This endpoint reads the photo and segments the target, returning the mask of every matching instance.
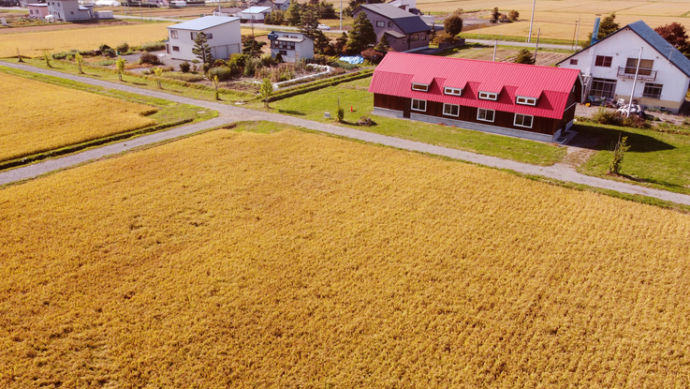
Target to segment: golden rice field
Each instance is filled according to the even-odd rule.
[[[125,42],[131,45],[139,45],[145,43],[158,41],[167,37],[167,23],[147,23],[143,24],[120,25],[91,28],[42,31],[36,31],[12,34],[2,34],[0,41],[0,57],[17,56],[17,47],[22,55],[33,56],[43,55],[45,50],[52,52],[68,51],[72,49],[87,50],[97,49],[101,44],[115,46]]]
[[[0,110],[3,114],[0,123],[0,160],[6,160],[110,135],[147,126],[156,122],[144,115],[156,110],[153,107],[32,80],[0,72],[0,95],[8,97],[0,100]]]
[[[616,20],[621,26],[642,19],[653,28],[673,22],[678,22],[690,29],[690,2],[683,0],[664,1],[640,0],[625,1],[621,0],[606,1],[596,0],[568,1],[544,1],[540,0],[536,2],[534,25],[534,33],[536,38],[536,29],[541,27],[541,37],[547,38],[572,40],[575,32],[576,19],[580,18],[579,40],[587,40],[588,33],[592,31],[596,14],[604,16],[613,12],[617,15]],[[505,24],[473,30],[470,33],[518,36],[527,36],[529,31],[529,23],[533,0],[499,0],[488,3],[482,0],[457,0],[453,1],[419,0],[417,4],[418,8],[426,12],[448,12],[461,8],[467,11],[488,10],[498,7],[502,12],[506,13],[514,9],[520,11],[520,21],[516,23]]]
[[[0,190],[0,362],[0,386],[5,387],[290,387],[687,387],[690,383],[690,215],[540,183],[501,172],[412,153],[291,130],[263,134],[218,130],[154,148],[87,165]]]

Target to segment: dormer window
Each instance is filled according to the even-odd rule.
[[[532,97],[528,97],[518,96],[516,98],[516,104],[527,105],[535,106],[537,102],[537,99]]]
[[[457,96],[461,96],[462,94],[462,89],[460,88],[445,87],[444,90],[444,94],[448,95]]]
[[[428,92],[429,86],[429,85],[417,83],[412,83],[411,85],[411,89],[417,91],[419,91]]]
[[[485,100],[489,100],[496,101],[498,96],[498,93],[490,92],[482,92],[480,91],[478,95],[479,99]]]

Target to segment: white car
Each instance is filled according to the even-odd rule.
[[[331,28],[330,26],[323,24],[318,24],[317,28],[320,30],[330,30]]]

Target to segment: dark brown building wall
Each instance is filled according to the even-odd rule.
[[[519,127],[514,125],[514,112],[495,111],[495,122],[488,122],[477,120],[477,108],[464,106],[460,107],[459,117],[447,116],[443,115],[443,103],[427,101],[427,108],[426,112],[422,112],[410,111],[411,103],[411,99],[401,97],[375,94],[374,99],[374,106],[377,107],[390,109],[404,112],[404,117],[409,117],[410,112],[452,119],[485,124],[552,135],[560,128],[561,128],[574,117],[574,106],[565,113],[564,120],[553,119],[534,116],[532,128]]]

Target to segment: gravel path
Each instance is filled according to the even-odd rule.
[[[3,66],[69,79],[81,82],[202,107],[219,111],[219,117],[211,120],[175,128],[171,130],[112,144],[59,158],[49,160],[0,173],[0,185],[28,179],[56,170],[65,168],[126,151],[133,148],[155,143],[236,121],[261,120],[292,125],[353,139],[413,151],[437,155],[491,167],[510,170],[525,174],[541,176],[553,179],[631,194],[642,195],[681,204],[690,205],[690,196],[682,194],[589,176],[578,173],[568,163],[560,163],[550,166],[538,166],[500,158],[408,140],[353,129],[275,113],[266,112],[174,95],[159,91],[138,88],[130,85],[98,80],[20,64],[2,62]]]

